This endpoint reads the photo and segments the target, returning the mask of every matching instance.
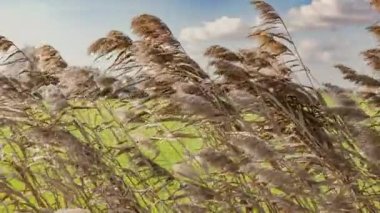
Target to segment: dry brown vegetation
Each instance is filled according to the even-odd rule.
[[[377,127],[377,107],[380,103],[380,96],[376,91],[380,86],[380,81],[343,65],[336,66],[348,80],[367,88],[354,99],[351,91],[326,83],[325,89],[335,102],[335,106],[327,106],[321,90],[302,85],[292,79],[294,72],[304,72],[312,79],[310,71],[304,63],[283,21],[273,7],[263,1],[253,1],[252,5],[257,9],[263,22],[260,26],[255,26],[250,36],[259,48],[235,51],[216,45],[208,48],[205,52],[217,77],[213,78],[188,56],[165,23],[157,17],[146,14],[133,18],[131,27],[139,39],[133,40],[122,32],[114,30],[91,44],[87,51],[99,60],[107,61],[110,65],[107,70],[102,71],[89,67],[70,67],[52,46],[46,45],[38,48],[20,49],[8,38],[0,37],[1,64],[14,72],[0,77],[1,164],[0,185],[1,212],[378,212],[380,208],[380,133]],[[364,58],[376,72],[380,68],[379,49],[363,51]],[[169,148],[180,154],[181,158],[170,165],[159,159]],[[380,37],[379,25],[367,28],[372,33]],[[187,146],[193,141],[201,142],[201,150]],[[365,103],[366,109],[362,109],[359,102]]]

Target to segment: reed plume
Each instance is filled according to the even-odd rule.
[[[61,70],[67,67],[67,64],[63,59],[57,50],[53,47],[49,45],[44,45],[38,48],[37,47],[36,55],[38,62],[39,70],[42,72],[49,72],[53,73]]]
[[[370,3],[374,9],[377,9],[375,10],[380,11],[380,1],[378,0],[371,0]]]

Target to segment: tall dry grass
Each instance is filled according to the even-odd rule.
[[[156,16],[145,14],[133,18],[131,26],[139,40],[133,40],[122,32],[114,30],[91,44],[87,52],[111,65],[103,71],[88,67],[70,67],[52,46],[47,45],[27,51],[20,49],[8,38],[0,37],[1,60],[6,69],[14,69],[14,64],[23,63],[23,70],[16,70],[17,75],[1,77],[1,161],[0,196],[3,212],[377,212],[380,208],[380,195],[379,132],[376,127],[377,118],[361,107],[347,90],[327,83],[324,88],[336,102],[335,106],[327,106],[320,90],[293,81],[294,73],[304,72],[312,82],[310,71],[303,61],[284,22],[273,7],[263,1],[253,1],[252,5],[257,9],[263,22],[254,28],[250,36],[259,48],[234,51],[218,45],[209,47],[205,52],[217,77],[213,79],[189,56],[164,22]],[[379,80],[363,75],[344,65],[336,65],[347,80],[372,89],[361,93],[361,101],[375,109],[380,99],[375,91],[380,85]],[[363,52],[364,59],[377,71],[379,64],[378,49]],[[167,163],[160,158],[170,149],[182,157],[178,160]],[[188,146],[193,141],[199,141],[202,148],[198,150]],[[379,37],[378,26],[371,26],[368,30]]]

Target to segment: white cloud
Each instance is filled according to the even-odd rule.
[[[297,7],[290,10],[288,14],[288,19],[290,26],[292,30],[307,29],[335,28],[340,27],[347,25],[360,24],[370,24],[377,20],[380,16],[376,12],[372,10],[368,0],[312,0],[310,4]]]
[[[328,63],[332,61],[337,58],[336,52],[338,48],[336,44],[327,43],[323,43],[319,41],[312,39],[306,39],[302,41],[301,41],[299,45],[299,50],[301,54],[305,60],[312,63],[319,62]]]
[[[338,38],[330,38],[330,39],[314,37],[304,38],[303,40],[299,41],[297,46],[301,56],[305,61],[308,64],[312,66],[320,66],[322,65],[331,67],[336,64],[343,63],[348,63],[353,62],[356,64],[362,59],[359,57],[360,47],[351,44],[357,35],[352,36],[354,37]],[[365,46],[369,44],[363,44]]]
[[[360,57],[359,52],[366,49],[374,47],[376,43],[370,39],[362,39],[365,38],[369,38],[368,34],[365,30],[361,31],[351,29],[349,30],[342,30],[330,32],[329,34],[317,32],[311,33],[307,36],[303,35],[296,43],[301,56],[305,63],[311,70],[312,75],[321,83],[329,82],[343,86],[353,86],[348,80],[343,80],[343,75],[333,66],[337,64],[343,64],[353,68],[362,73],[369,73],[370,69]],[[358,40],[362,40],[362,42],[357,42]],[[302,78],[303,82],[306,78]]]
[[[188,27],[181,30],[179,38],[183,41],[188,42],[207,41],[205,40],[216,39],[231,38],[237,35],[242,36],[246,36],[247,30],[248,29],[245,25],[240,18],[234,18],[223,16],[210,22],[204,22],[202,26]]]

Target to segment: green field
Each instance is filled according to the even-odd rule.
[[[169,174],[173,174],[178,177],[186,179],[191,182],[197,181],[191,172],[196,172],[197,175],[211,175],[215,170],[204,170],[196,165],[190,170],[179,174],[174,165],[185,162],[193,161],[196,154],[206,147],[212,146],[211,138],[206,138],[203,124],[190,125],[177,121],[165,121],[155,122],[153,116],[148,117],[149,120],[128,123],[120,116],[120,112],[139,111],[130,106],[114,101],[99,101],[94,109],[69,110],[57,122],[83,143],[88,145],[100,155],[105,166],[113,169],[112,173],[120,177],[136,190],[137,199],[142,205],[154,212],[168,212],[174,210],[168,207],[168,203],[162,204],[152,202],[167,199],[180,188],[180,183],[176,181],[165,184],[168,177],[154,174],[143,168],[148,165],[136,161],[136,153],[132,153],[132,149],[138,148],[139,155],[142,155],[158,164],[160,170],[167,170]],[[2,150],[2,176],[10,189],[20,193],[19,198],[28,207],[46,205],[46,209],[81,206],[87,208],[94,205],[83,201],[84,197],[78,195],[78,199],[71,204],[67,203],[67,198],[62,192],[54,191],[46,177],[50,177],[64,185],[69,186],[75,184],[81,185],[84,177],[79,173],[80,169],[73,167],[70,163],[61,165],[50,161],[54,158],[65,159],[70,158],[70,147],[54,145],[47,141],[36,141],[29,137],[26,144],[25,138],[12,138],[22,128],[27,134],[30,128],[26,126],[13,130],[7,127],[1,129],[2,138],[1,142]],[[36,108],[31,114],[42,123],[45,119],[51,122],[55,120]],[[371,185],[370,189],[376,191],[380,190],[379,182],[372,180],[361,182],[359,186],[365,188]],[[12,208],[13,204],[4,202],[0,212],[14,212],[19,204]],[[137,192],[148,188],[157,190],[154,195],[149,196],[149,201],[144,200],[146,195]],[[273,187],[270,192],[277,196],[287,196],[281,188]],[[222,180],[226,178],[233,183],[236,176],[218,176],[224,173],[216,173],[214,178]],[[105,204],[98,203],[91,211],[103,211]],[[305,197],[305,201],[298,201],[311,208],[315,204]],[[103,173],[94,183],[107,179],[107,173]],[[314,178],[317,182],[326,180],[324,176],[318,174]],[[65,166],[65,173],[53,171],[57,167]],[[333,106],[334,102],[329,96],[325,95],[327,103]],[[255,116],[248,116],[247,120],[255,123]],[[89,184],[87,190],[95,190],[97,186]],[[330,190],[328,186],[320,186],[326,193]],[[63,138],[49,138],[62,143]],[[185,198],[178,203],[192,202]],[[131,171],[138,172],[137,176],[127,173]],[[8,193],[1,194],[6,201]],[[29,167],[23,169],[15,165]],[[58,177],[66,173],[67,177]]]

